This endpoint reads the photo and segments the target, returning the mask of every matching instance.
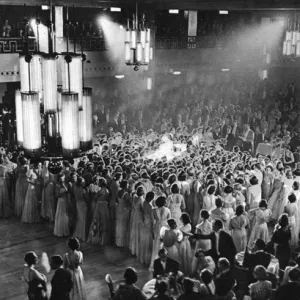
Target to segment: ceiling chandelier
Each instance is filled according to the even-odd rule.
[[[81,54],[69,51],[69,35],[67,32],[67,51],[59,54],[53,51],[53,43],[49,40],[49,53],[40,52],[38,46],[36,52],[30,53],[27,46],[19,57],[21,89],[15,92],[15,97],[17,140],[19,146],[23,149],[26,156],[32,158],[37,158],[46,159],[55,162],[64,159],[79,157],[84,152],[92,148],[93,131],[92,126],[92,89],[84,87],[83,74],[83,64],[86,58],[81,49]],[[61,85],[58,85],[58,69],[62,70],[61,76],[62,80]],[[36,21],[37,31],[41,23]],[[67,31],[69,31],[70,24],[67,20]],[[64,58],[60,60],[57,59],[60,55]],[[60,62],[62,68],[57,68]],[[39,44],[38,35],[37,37],[37,45]],[[48,38],[51,39],[51,33]],[[51,31],[52,26],[49,26]]]
[[[133,16],[132,20],[127,19],[127,27],[125,35],[125,61],[126,65],[130,66],[134,66],[134,70],[137,71],[139,70],[139,66],[148,66],[153,57],[153,49],[151,46],[151,29],[146,26],[145,19],[145,15],[143,14],[141,19],[139,22],[138,9],[138,5],[136,2],[136,12]]]
[[[285,56],[296,57],[300,57],[300,20],[293,22],[289,21],[285,35],[285,38],[283,44],[283,55]]]

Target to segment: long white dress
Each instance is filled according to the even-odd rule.
[[[192,259],[193,257],[190,243],[188,234],[191,233],[191,224],[187,224],[183,226],[180,229],[183,234],[183,239],[180,244],[179,247],[179,254],[181,261],[181,269],[186,277],[191,275],[191,269]]]
[[[212,231],[212,224],[211,222],[207,220],[203,220],[201,223],[196,226],[196,232],[194,233],[198,234],[199,233],[207,235],[211,233]],[[203,251],[207,251],[211,249],[211,240],[209,239],[200,239],[196,241],[195,253],[200,247]]]
[[[65,254],[64,257],[64,268],[66,268],[70,269],[71,273],[72,273],[73,285],[72,289],[70,293],[70,300],[86,300],[87,298],[86,296],[85,283],[82,270],[80,266],[83,262],[83,255],[81,251],[77,251],[75,250],[74,252],[70,251],[70,252]]]
[[[158,258],[158,252],[161,248],[161,244],[160,237],[161,239],[160,232],[162,227],[164,226],[168,227],[167,220],[171,218],[171,214],[169,209],[165,207],[162,207],[158,208],[158,207],[153,210],[153,214],[155,222],[154,227],[154,237],[152,250],[152,254],[151,261],[149,269],[151,271],[153,271],[153,264],[155,259]]]
[[[167,200],[167,207],[170,209],[171,217],[175,219],[178,228],[182,227],[182,223],[180,219],[182,212],[181,208],[184,209],[185,209],[185,205],[184,198],[181,194],[173,194],[169,196]]]
[[[291,227],[291,236],[290,245],[292,249],[296,248],[298,246],[298,242],[299,238],[298,239],[299,231],[299,214],[297,202],[293,202],[295,203],[289,203],[285,206],[284,211],[284,212],[288,214],[290,227]]]

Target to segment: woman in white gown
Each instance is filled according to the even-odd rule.
[[[191,274],[191,266],[193,255],[192,257],[192,252],[190,243],[189,238],[192,234],[191,233],[192,226],[191,225],[191,221],[189,216],[187,213],[183,213],[181,217],[181,221],[183,225],[180,229],[183,235],[183,239],[179,246],[179,253],[182,264],[181,263],[181,268],[185,276],[190,276]]]
[[[260,201],[261,201],[262,191],[261,186],[259,186],[259,182],[256,176],[252,176],[249,181],[251,186],[248,188],[247,193],[247,200],[249,204],[250,208],[250,209],[257,208]]]
[[[180,191],[178,186],[175,182],[171,187],[171,194],[167,199],[167,207],[170,209],[171,217],[175,219],[176,223],[180,228],[181,226],[181,220],[180,220],[182,213],[185,209],[185,203],[184,198],[180,193]]]
[[[195,233],[197,234],[199,233],[204,234],[206,235],[211,233],[212,231],[212,224],[209,220],[210,216],[210,214],[207,210],[203,209],[200,213],[200,217],[198,223],[198,225],[196,225],[196,229]],[[207,251],[211,249],[211,240],[209,239],[199,239],[196,244],[195,251],[200,248],[204,250],[202,251]]]
[[[225,195],[223,199],[223,209],[224,213],[228,214],[229,216],[229,218],[233,217],[235,213],[236,204],[236,200],[233,196],[232,194],[233,192],[233,188],[230,186],[226,186],[224,189],[224,193]]]
[[[288,213],[287,214],[289,218],[289,222],[291,230],[291,238],[290,243],[291,249],[297,248],[299,237],[298,238],[299,232],[299,214],[296,196],[294,195],[296,194],[292,193],[288,196],[288,201],[290,202],[286,204],[284,208],[284,213]]]
[[[272,214],[272,213],[268,207],[266,200],[261,200],[258,206],[258,208],[253,209],[248,212],[249,218],[249,219],[254,218],[254,222],[253,223],[254,225],[250,234],[249,245],[252,245],[256,239],[261,239],[266,243],[270,242],[269,241],[269,235],[267,223],[268,223]]]
[[[167,227],[163,227],[161,228],[160,237],[162,239],[163,243],[163,247],[167,249],[168,253],[168,257],[180,263],[182,263],[181,258],[179,254],[179,244],[182,240],[183,239],[183,235],[182,233],[177,227],[176,221],[174,219],[170,219],[167,221],[168,225]]]
[[[79,240],[76,238],[70,238],[68,242],[69,249],[68,253],[65,254],[63,258],[64,262],[63,265],[65,269],[69,269],[72,273],[73,285],[72,289],[70,293],[70,300],[85,300],[87,299],[86,295],[85,284],[82,270],[80,266],[81,265],[83,264],[83,255],[81,251],[79,251],[80,245]]]
[[[152,251],[151,263],[149,269],[151,271],[153,271],[153,264],[155,259],[158,258],[158,252],[161,247],[160,234],[161,229],[163,226],[167,226],[167,220],[171,218],[171,214],[169,208],[165,207],[166,202],[166,198],[162,196],[158,198],[155,200],[156,207],[153,211],[154,223],[155,221],[154,228],[154,237]]]
[[[203,198],[203,209],[207,209],[205,210],[210,211],[216,208],[215,203],[215,193],[216,189],[214,185],[210,185],[207,189]]]

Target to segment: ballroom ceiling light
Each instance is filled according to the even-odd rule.
[[[122,79],[126,76],[124,75],[115,75],[115,78],[120,79]]]
[[[180,75],[182,73],[179,71],[175,71],[174,70],[173,75]]]
[[[111,7],[110,10],[112,12],[121,12],[121,8],[117,7]]]
[[[132,20],[128,19],[127,22],[127,28],[125,34],[125,64],[129,66],[134,66],[135,71],[139,70],[139,66],[148,66],[153,55],[151,52],[151,30],[145,24],[145,15],[143,15],[141,21],[139,22],[138,10],[138,6],[136,3],[136,12],[133,16]]]
[[[227,15],[230,13],[226,10],[219,10],[219,14],[223,15]]]
[[[290,21],[288,22],[287,29],[285,34],[285,38],[283,44],[283,48],[282,52],[284,56],[299,57],[300,57],[300,20],[296,20],[296,17],[294,22]]]
[[[69,52],[69,28],[70,22],[67,21],[67,32],[66,37],[67,51],[60,54],[55,53],[50,46],[48,53],[30,53],[26,47],[19,57],[20,70],[21,90],[15,92],[15,98],[17,121],[17,141],[20,146],[28,157],[46,159],[57,163],[63,159],[74,158],[79,156],[92,148],[93,131],[92,126],[92,89],[84,87],[83,70],[83,64],[86,60],[86,56],[81,49],[81,54]],[[57,86],[58,70],[61,72],[62,83],[61,87]],[[58,60],[57,59],[59,55],[63,56],[61,69],[57,67]],[[45,130],[41,128],[42,123]]]
[[[179,10],[177,9],[169,9],[169,13],[172,14],[179,14]]]

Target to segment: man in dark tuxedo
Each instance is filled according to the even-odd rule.
[[[255,151],[257,147],[260,143],[264,143],[268,141],[267,130],[266,128],[263,128],[261,133],[257,133],[259,134],[255,135],[254,141]]]
[[[232,151],[232,150],[236,143],[236,139],[235,134],[232,133],[233,130],[231,126],[228,126],[227,128],[227,132],[225,136],[226,142],[227,140],[226,146],[226,150],[231,151]]]
[[[236,283],[233,274],[230,269],[230,265],[229,261],[225,258],[220,258],[218,262],[218,266],[220,273],[216,276],[215,280],[216,292],[215,290],[216,296],[222,297],[225,297],[234,286]]]
[[[237,252],[232,238],[228,233],[223,230],[223,223],[221,220],[217,219],[213,221],[213,232],[207,235],[201,234],[196,234],[193,236],[197,239],[210,239],[212,244],[212,245],[211,249],[205,252],[205,256],[211,256],[217,264],[219,257],[227,258],[231,265],[232,266],[234,265],[235,257]]]
[[[179,270],[179,264],[178,262],[167,257],[168,252],[167,251],[165,248],[161,248],[158,253],[159,257],[158,259],[154,260],[154,267],[153,278],[157,278],[158,275],[162,276],[163,275],[168,274],[171,272],[177,275]]]
[[[244,268],[248,268],[248,279],[249,283],[251,283],[255,282],[253,275],[254,268],[258,265],[261,265],[268,269],[271,260],[271,256],[270,254],[265,252],[264,250],[266,246],[265,242],[261,239],[257,239],[255,242],[254,251],[250,254],[248,251],[248,246],[246,247],[244,257],[243,266]]]
[[[51,293],[50,300],[70,300],[70,292],[73,286],[72,275],[70,271],[70,270],[62,268],[63,263],[63,259],[60,255],[56,255],[51,257],[50,263],[51,269],[56,271],[55,272],[51,281],[52,290]]]
[[[289,277],[289,282],[282,285],[277,289],[275,299],[278,300],[284,300],[288,299],[289,300],[299,300],[300,294],[300,272],[298,269],[294,268],[295,269],[290,270],[288,275]]]

